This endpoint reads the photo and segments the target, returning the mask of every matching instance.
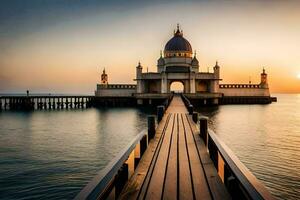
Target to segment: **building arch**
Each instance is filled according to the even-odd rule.
[[[169,82],[168,87],[168,91],[170,92],[181,93],[185,93],[186,89],[185,84],[183,81],[179,80],[173,80]]]

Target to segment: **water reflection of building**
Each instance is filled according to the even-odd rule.
[[[190,99],[198,99],[204,103],[218,104],[220,100],[224,102],[224,99],[231,97],[237,99],[237,98],[256,97],[260,97],[265,99],[270,96],[267,80],[267,75],[264,69],[261,75],[261,83],[257,84],[220,84],[220,67],[217,61],[213,68],[213,72],[204,72],[199,65],[199,62],[196,56],[196,52],[193,53],[191,44],[184,38],[182,30],[177,25],[177,30],[175,31],[173,36],[166,44],[163,52],[160,53],[160,56],[157,62],[157,72],[144,72],[140,62],[136,68],[136,84],[108,84],[107,79],[107,75],[104,70],[101,78],[106,77],[106,81],[97,85],[96,96],[125,97],[133,97],[137,99],[138,104],[142,104],[153,99],[166,98],[171,92],[171,85],[175,82],[180,82],[183,86],[183,91]]]

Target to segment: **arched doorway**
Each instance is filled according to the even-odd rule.
[[[184,84],[180,81],[173,81],[175,82],[171,82],[170,87],[170,92],[179,93],[183,93],[184,91]]]

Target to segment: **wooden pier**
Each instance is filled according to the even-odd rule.
[[[92,106],[92,101],[94,97],[95,96],[67,96],[63,95],[43,96],[35,96],[32,95],[28,96],[1,96],[0,99],[0,110],[55,110],[62,109],[83,108],[87,108]]]
[[[197,126],[198,120],[198,114],[193,112],[193,108],[186,97],[174,96],[170,103],[169,107],[164,111],[164,106],[158,106],[158,120],[159,122],[154,135],[150,132],[153,125],[153,120],[147,120],[152,122],[148,129],[147,140],[143,134],[130,145],[131,149],[125,151],[119,159],[115,160],[103,171],[96,177],[79,193],[75,199],[220,199],[224,200],[229,199],[274,199],[268,191],[237,158],[224,143],[222,143],[214,133],[207,128],[207,119],[203,117],[200,120],[200,132]],[[159,117],[163,111],[163,118]]]
[[[230,199],[229,195],[213,167],[210,168],[204,167],[200,157],[200,149],[195,140],[194,131],[189,118],[187,114],[187,110],[181,98],[176,96],[167,110],[164,119],[161,121],[156,138],[157,147],[155,151],[148,151],[143,157],[141,161],[141,166],[136,170],[136,174],[131,179],[121,195],[121,199],[213,199],[217,197],[224,199]]]

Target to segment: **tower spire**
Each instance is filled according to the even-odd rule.
[[[174,31],[174,36],[183,36],[183,33],[181,29],[180,31],[180,26],[178,22],[177,25],[177,29],[178,30]]]
[[[105,71],[105,67],[104,66],[103,72],[101,76],[101,84],[103,85],[107,85],[108,83],[108,76]]]
[[[266,72],[265,73],[265,69],[263,66],[263,72],[261,74],[261,83],[260,84],[262,88],[268,88],[268,84],[267,77],[268,76]]]

